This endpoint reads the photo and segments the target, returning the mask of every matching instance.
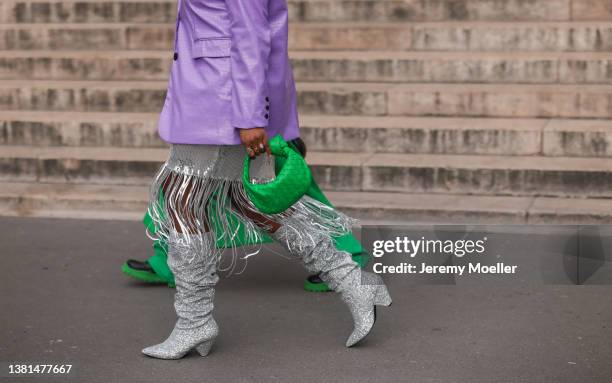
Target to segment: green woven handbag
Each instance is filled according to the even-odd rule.
[[[246,193],[251,201],[260,212],[267,214],[275,214],[283,212],[300,199],[306,192],[311,184],[312,178],[309,167],[299,153],[290,148],[289,146],[280,135],[276,135],[268,142],[273,155],[286,158],[283,165],[277,173],[275,179],[267,183],[259,184],[252,183],[250,179],[249,172],[251,159],[248,155],[245,156],[243,174],[243,182]]]

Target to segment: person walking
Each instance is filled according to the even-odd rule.
[[[381,276],[363,271],[349,253],[336,249],[332,238],[348,233],[355,221],[337,210],[306,195],[302,196],[281,212],[266,213],[254,198],[252,185],[276,182],[270,142],[284,150],[286,142],[299,137],[299,131],[295,85],[288,55],[288,14],[286,0],[179,0],[174,55],[166,99],[159,119],[159,135],[171,145],[169,157],[152,183],[149,210],[158,236],[168,244],[168,265],[174,275],[176,286],[174,305],[178,319],[166,341],[141,350],[146,356],[163,359],[178,359],[195,349],[202,357],[209,353],[220,329],[213,317],[215,286],[218,280],[221,256],[220,248],[230,248],[232,261],[223,269],[231,271],[237,258],[236,238],[242,238],[249,242],[258,242],[266,235],[279,243],[310,272],[317,274],[347,305],[353,317],[354,327],[346,342],[347,348],[355,345],[370,332],[375,321],[377,305],[390,306],[391,298]],[[289,188],[263,202],[277,204],[295,194],[295,190]],[[249,174],[244,175],[245,156],[251,157]]]

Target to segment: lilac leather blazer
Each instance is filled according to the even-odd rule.
[[[238,129],[265,127],[269,137],[279,133],[288,141],[299,136],[295,85],[288,55],[288,16],[286,0],[179,0],[173,59],[166,99],[159,120],[159,133],[162,139],[171,143],[231,145],[240,143]]]

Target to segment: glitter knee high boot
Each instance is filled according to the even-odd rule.
[[[320,273],[320,277],[333,290],[340,294],[341,298],[347,305],[352,315],[355,327],[346,342],[346,347],[350,347],[356,344],[368,335],[372,328],[376,319],[376,305],[390,306],[392,301],[386,286],[379,275],[362,271],[357,263],[353,261],[350,253],[337,250],[329,236],[313,236],[308,233],[301,232],[294,227],[288,219],[272,236],[292,254],[300,258],[309,272]]]
[[[148,356],[161,359],[180,359],[194,348],[202,356],[207,356],[218,333],[218,327],[212,316],[214,295],[214,288],[219,279],[216,273],[216,260],[212,258],[211,241],[208,235],[183,235],[171,232],[168,245],[168,264],[175,277],[176,287],[175,300],[174,304],[178,319],[174,328],[168,338],[162,343],[143,349],[142,353]]]

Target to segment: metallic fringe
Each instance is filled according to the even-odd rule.
[[[219,177],[223,169],[209,170],[186,165],[174,166],[171,157],[158,173],[151,186],[148,211],[155,224],[156,230],[155,236],[149,235],[154,240],[168,241],[171,235],[180,237],[180,241],[188,246],[191,241],[196,248],[199,243],[205,243],[204,238],[212,234],[213,244],[194,256],[202,256],[215,261],[219,272],[225,274],[240,273],[246,266],[246,260],[261,251],[261,242],[270,225],[255,222],[246,215],[255,212],[269,221],[281,224],[285,229],[293,232],[292,241],[283,244],[286,248],[298,251],[304,247],[316,245],[320,241],[322,236],[340,236],[349,232],[357,221],[308,196],[304,196],[289,209],[279,214],[269,215],[260,213],[249,199],[240,178],[233,177],[225,178]],[[247,243],[258,244],[255,250],[244,249],[241,257],[238,252],[237,241],[240,235]],[[231,255],[224,266],[220,261],[224,247],[231,249]],[[239,157],[232,162],[241,162],[243,157]],[[260,178],[253,178],[253,182],[262,182]]]

